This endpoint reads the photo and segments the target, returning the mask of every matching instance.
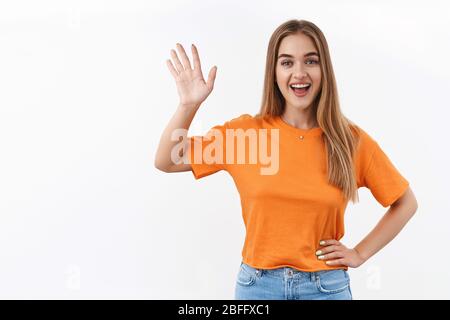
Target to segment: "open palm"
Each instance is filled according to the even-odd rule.
[[[180,104],[188,106],[199,106],[209,95],[212,92],[216,75],[217,67],[214,66],[210,71],[206,83],[202,73],[199,55],[196,47],[192,44],[192,51],[194,67],[192,68],[188,57],[184,49],[181,44],[177,43],[177,48],[180,54],[182,62],[179,59],[175,50],[171,49],[171,54],[173,61],[174,59],[175,66],[173,65],[171,60],[167,60],[168,67],[176,82],[178,92],[180,100]]]

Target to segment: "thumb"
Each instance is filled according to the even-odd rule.
[[[212,88],[213,90],[214,85],[215,77],[216,79],[217,66],[214,66],[210,71],[208,75],[207,86],[211,92]]]

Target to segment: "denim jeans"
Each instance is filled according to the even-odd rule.
[[[283,267],[275,269],[256,269],[242,262],[236,279],[235,296],[235,300],[352,300],[352,295],[350,287],[350,279],[347,271],[343,269],[327,270],[312,272],[306,272],[288,267]]]

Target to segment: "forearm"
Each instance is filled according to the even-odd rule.
[[[414,214],[418,206],[413,203],[402,203],[400,204],[391,206],[386,213],[375,227],[354,249],[360,254],[361,258],[365,261],[375,254],[385,246],[399,233]]]
[[[183,129],[188,130],[197,111],[199,106],[184,106],[179,104],[176,110],[163,132],[161,136],[158,148],[155,157],[155,166],[158,168],[166,168],[174,164],[171,158],[171,152],[176,144],[181,142],[177,140],[172,140],[172,133],[177,129]]]

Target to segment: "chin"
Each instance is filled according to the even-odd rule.
[[[312,105],[312,101],[300,102],[296,101],[298,102],[291,102],[291,104],[295,109],[299,109],[303,110],[306,109]]]

